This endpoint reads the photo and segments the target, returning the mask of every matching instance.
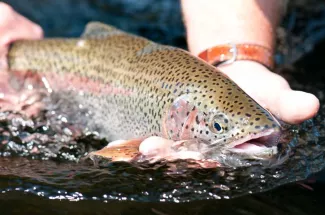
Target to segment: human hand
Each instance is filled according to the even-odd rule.
[[[231,78],[236,83],[248,94],[253,98],[261,105],[268,110],[279,119],[292,124],[296,124],[311,118],[317,114],[319,107],[319,100],[312,94],[300,91],[295,91],[291,89],[287,81],[282,77],[270,71],[262,65],[252,61],[237,61],[232,64],[222,66],[218,68]]]
[[[7,67],[7,57],[8,47],[10,43],[16,40],[25,39],[41,39],[43,36],[43,31],[41,27],[22,16],[16,12],[8,5],[2,2],[0,2],[0,62],[0,111],[9,110],[20,110],[24,102],[19,102],[24,98],[29,99],[29,102],[36,97],[29,94],[24,94],[22,91],[19,95],[8,83],[10,79],[9,73],[6,71]],[[34,112],[30,112],[30,115],[34,114]],[[25,96],[29,95],[28,98]],[[33,109],[36,110],[36,108]]]
[[[187,32],[187,38],[190,52],[197,57],[203,51],[216,46],[229,43],[238,44],[251,44],[260,45],[271,50],[275,47],[276,37],[276,30],[285,11],[285,1],[271,0],[267,1],[261,0],[254,0],[240,1],[232,0],[228,1],[218,0],[212,0],[201,2],[194,0],[182,0],[182,9]],[[307,93],[291,90],[289,85],[286,80],[276,74],[271,72],[261,65],[252,61],[237,61],[234,63],[226,66],[218,67],[260,104],[271,111],[276,117],[288,123],[299,123],[314,116],[317,112],[319,108],[319,100],[314,96]]]
[[[270,71],[265,67],[258,63],[251,61],[237,61],[231,64],[219,67],[219,69],[234,81],[248,94],[258,102],[258,103],[271,112],[278,118],[288,123],[296,124],[312,117],[316,114],[319,108],[319,100],[314,95],[299,91],[295,91],[291,89],[287,81],[282,77]],[[159,137],[149,137],[142,142],[139,148],[139,152],[147,158],[151,159],[154,161],[161,159],[171,160],[180,159],[192,159],[200,161],[202,158],[200,152],[174,152],[171,148],[177,142]],[[218,162],[209,162],[201,163],[202,167],[218,166]],[[121,159],[125,159],[124,154]],[[129,160],[134,159],[131,156]],[[116,160],[120,159],[118,156]],[[105,156],[109,157],[109,154]]]
[[[32,22],[26,18],[22,16],[15,11],[8,5],[2,2],[0,2],[0,15],[1,13],[0,20],[0,47],[7,45],[11,42],[15,40],[22,39],[39,39],[43,37],[43,32],[40,26]]]
[[[39,39],[43,37],[43,31],[40,26],[32,22],[26,18],[22,16],[15,11],[8,5],[0,1],[0,15],[1,13],[0,20],[0,68],[5,67],[5,57],[7,53],[7,49],[9,44],[15,40],[26,39]]]

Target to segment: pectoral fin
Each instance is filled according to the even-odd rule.
[[[133,139],[129,140],[117,140],[110,143],[107,146],[100,150],[92,152],[88,155],[92,158],[92,156],[97,156],[114,161],[124,161],[129,162],[136,158],[139,154],[139,147],[143,139]]]
[[[220,166],[218,162],[210,160],[205,160],[203,155],[197,150],[197,146],[192,146],[198,144],[194,141],[188,140],[175,142],[171,140],[166,139],[156,136],[152,136],[145,139],[119,140],[110,143],[104,148],[100,150],[92,152],[87,156],[94,161],[96,160],[96,157],[107,159],[113,161],[138,162],[149,161],[150,163],[154,163],[160,160],[173,161],[181,159],[184,160],[194,160],[190,166],[197,168],[214,168]]]

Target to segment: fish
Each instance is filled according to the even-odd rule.
[[[145,38],[127,33],[114,27],[98,22],[90,22],[86,27],[80,38],[48,38],[40,40],[26,40],[16,41],[11,44],[7,54],[7,69],[11,72],[11,84],[16,88],[26,79],[34,80],[33,86],[42,85],[49,94],[58,96],[57,104],[61,102],[60,110],[66,113],[74,123],[82,125],[89,130],[94,130],[102,137],[114,142],[122,142],[122,147],[118,148],[115,144],[108,144],[107,148],[93,154],[109,158],[121,156],[125,158],[126,152],[131,156],[131,160],[145,151],[141,146],[146,138],[154,136],[164,138],[171,142],[167,151],[165,146],[159,149],[165,150],[164,158],[174,152],[179,156],[176,152],[187,152],[186,158],[209,159],[214,159],[225,153],[238,154],[250,159],[269,159],[278,153],[278,137],[281,130],[281,125],[273,115],[259,104],[226,75],[215,67],[205,62],[183,49],[156,43]],[[151,141],[148,146],[154,148],[155,142]],[[130,143],[131,147],[127,149],[126,143]],[[136,140],[136,144],[132,144],[132,140]],[[58,108],[56,104],[51,108]],[[154,154],[152,149],[149,154]]]

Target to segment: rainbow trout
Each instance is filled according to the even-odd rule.
[[[21,71],[29,71],[28,77],[37,76],[39,81],[43,83],[48,92],[66,98],[62,108],[72,116],[82,109],[87,111],[88,118],[79,115],[73,119],[75,123],[81,124],[90,130],[97,131],[101,136],[111,140],[128,140],[140,138],[139,145],[144,138],[152,136],[159,136],[178,143],[174,150],[184,150],[198,152],[202,155],[201,159],[213,159],[222,153],[227,152],[244,155],[249,158],[260,159],[267,159],[277,154],[277,135],[280,130],[280,125],[272,115],[255,101],[225,75],[212,66],[193,56],[184,50],[155,43],[144,38],[128,34],[122,31],[104,24],[95,22],[88,24],[81,38],[64,38],[46,39],[38,41],[17,41],[12,44],[7,55],[8,69],[12,71],[13,77],[27,78]],[[127,152],[135,156],[137,148],[132,143],[132,150]],[[108,157],[114,154],[114,148],[108,151]],[[122,148],[118,153],[124,153]]]

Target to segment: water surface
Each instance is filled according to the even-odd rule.
[[[285,31],[279,37],[280,45],[278,49],[277,61],[282,65],[278,72],[285,76],[294,88],[314,93],[321,101],[321,108],[318,116],[300,126],[292,128],[290,142],[295,149],[295,155],[301,155],[301,159],[293,160],[280,167],[264,170],[257,164],[249,168],[238,169],[194,170],[183,168],[184,163],[178,163],[171,167],[161,164],[140,169],[124,163],[109,164],[101,163],[96,167],[90,162],[76,163],[75,161],[88,151],[102,147],[107,142],[88,136],[83,138],[75,139],[62,129],[62,119],[58,117],[48,120],[41,117],[34,120],[25,120],[19,117],[14,120],[8,120],[8,115],[3,114],[1,140],[7,143],[1,148],[0,169],[1,210],[10,213],[49,213],[64,214],[68,213],[95,214],[182,214],[324,214],[323,195],[325,179],[324,172],[312,177],[312,183],[306,182],[308,189],[299,184],[290,182],[306,178],[311,172],[316,171],[324,165],[323,148],[325,144],[325,67],[322,61],[325,51],[325,5],[315,0],[315,4],[291,6],[284,23]],[[28,5],[19,0],[8,0],[14,8],[34,21],[40,23],[49,37],[58,36],[78,36],[88,21],[96,20],[111,24],[133,33],[139,34],[158,42],[185,48],[184,29],[181,22],[179,5],[172,0],[157,1],[153,2],[148,0],[140,1],[122,0],[70,1],[66,0],[46,1],[30,0]],[[29,155],[34,146],[39,146],[41,154]],[[41,134],[25,142],[20,141],[34,133]],[[227,198],[249,193],[251,191],[255,193],[228,200]],[[42,134],[46,134],[52,141],[44,140]],[[256,193],[275,187],[277,188],[261,193]],[[134,7],[124,7],[130,4]]]

